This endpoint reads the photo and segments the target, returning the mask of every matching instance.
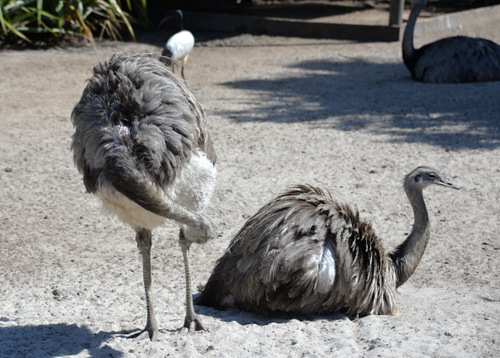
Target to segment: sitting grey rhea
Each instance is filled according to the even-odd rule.
[[[186,285],[186,314],[184,324],[190,331],[204,329],[193,309],[190,275],[189,250],[192,242],[203,243],[216,236],[215,228],[202,212],[209,201],[215,184],[216,174],[215,164],[216,155],[207,130],[207,125],[203,109],[182,81],[169,70],[170,63],[168,59],[149,54],[134,54],[118,53],[94,67],[93,74],[72,113],[72,120],[75,130],[72,143],[73,157],[88,192],[100,198],[106,209],[131,226],[136,233],[136,241],[142,256],[147,312],[147,321],[145,329],[139,336],[148,336],[153,340],[159,334],[155,316],[151,272],[151,258],[152,230],[170,219],[180,225],[179,238],[184,260]]]
[[[347,205],[335,201],[328,192],[311,186],[299,185],[280,195],[263,207],[247,221],[231,242],[225,254],[218,260],[214,269],[196,303],[217,308],[232,307],[267,314],[286,312],[290,314],[326,314],[341,311],[351,318],[373,314],[394,314],[396,310],[395,296],[397,287],[403,284],[414,272],[424,252],[430,236],[430,224],[422,193],[423,189],[432,184],[458,189],[459,187],[442,178],[436,170],[426,167],[418,167],[404,178],[404,188],[414,212],[414,226],[406,240],[390,253],[385,251],[369,223],[360,219],[358,212]]]

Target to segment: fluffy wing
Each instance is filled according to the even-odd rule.
[[[131,163],[142,166],[134,169],[150,174],[146,179],[160,187],[170,184],[194,152],[199,146],[215,163],[215,153],[204,123],[204,112],[184,84],[171,73],[166,65],[152,55],[118,53],[95,67],[93,76],[89,81],[78,104],[73,108],[72,119],[75,129],[72,145],[76,166],[84,176],[84,182],[88,192],[96,192],[98,184],[98,178],[107,163],[111,161],[117,165]]]

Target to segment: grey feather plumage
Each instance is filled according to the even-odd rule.
[[[239,307],[265,313],[280,311],[304,314],[343,311],[350,316],[391,313],[395,294],[395,286],[384,282],[384,277],[392,277],[386,273],[393,268],[387,264],[385,251],[378,241],[370,224],[359,219],[359,213],[348,206],[335,201],[327,192],[313,186],[298,186],[282,194],[265,206],[247,222],[233,240],[224,256],[218,262],[198,303],[222,307],[226,296],[230,293]],[[335,268],[321,267],[329,264],[326,259],[329,254],[335,261]],[[332,275],[321,274],[322,269],[333,269]],[[348,277],[337,273],[348,271],[354,273]],[[386,290],[386,286],[393,289]]]
[[[500,46],[494,42],[486,39],[463,36],[444,38],[416,49],[413,45],[413,38],[414,28],[419,14],[426,4],[426,0],[414,0],[413,5],[403,38],[402,46],[404,63],[411,73],[413,78],[420,81],[431,83],[455,83],[489,81],[500,80]]]
[[[297,186],[273,199],[249,219],[233,239],[225,253],[218,261],[199,298],[196,303],[218,308],[233,307],[269,314],[284,312],[292,314],[323,314],[341,311],[351,318],[371,314],[393,314],[396,310],[395,290],[411,276],[423,254],[430,235],[430,226],[421,190],[430,184],[435,184],[458,188],[440,177],[434,169],[419,167],[410,173],[405,179],[405,190],[414,210],[415,220],[412,232],[405,241],[392,252],[386,252],[369,223],[360,219],[358,211],[333,199],[327,191],[307,185]]]
[[[121,161],[132,171],[140,171],[159,187],[170,185],[197,147],[201,148],[215,164],[216,158],[214,149],[206,128],[203,110],[189,90],[185,86],[156,56],[143,54],[130,56],[124,53],[119,53],[94,67],[94,75],[89,81],[78,104],[73,108],[72,119],[76,129],[73,137],[72,148],[76,166],[83,175],[86,188],[91,193],[95,192],[99,182],[98,179],[106,170],[110,161]]]

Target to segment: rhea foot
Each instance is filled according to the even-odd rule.
[[[196,331],[206,331],[201,321],[201,320],[196,317],[193,319],[189,319],[187,316],[185,319],[184,326],[182,327],[187,328],[188,332],[189,333],[193,334]]]
[[[152,341],[156,341],[158,337],[158,329],[155,327],[146,327],[145,329],[137,333],[130,336],[129,338],[131,338],[135,341],[139,341],[144,340],[149,338]]]

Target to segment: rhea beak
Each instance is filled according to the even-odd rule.
[[[460,188],[459,186],[452,183],[445,179],[441,178],[440,178],[435,181],[434,180],[434,184],[442,185],[443,186],[448,187],[459,190]]]

